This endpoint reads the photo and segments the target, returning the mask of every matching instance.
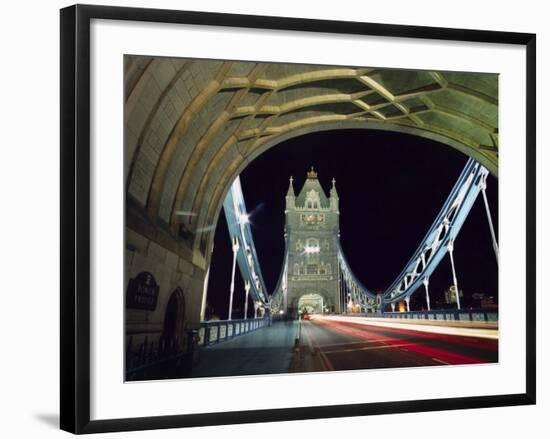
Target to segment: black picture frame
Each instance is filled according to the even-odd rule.
[[[61,274],[60,426],[64,430],[75,433],[89,433],[279,421],[351,416],[536,404],[536,315],[535,263],[536,251],[535,212],[536,68],[536,38],[535,34],[351,22],[292,18],[118,7],[75,5],[61,10],[60,30],[61,138]],[[315,32],[456,41],[512,44],[526,46],[526,161],[527,165],[526,230],[526,292],[526,393],[423,400],[276,409],[215,413],[188,414],[120,419],[90,420],[90,161],[90,23],[92,19],[121,20]]]

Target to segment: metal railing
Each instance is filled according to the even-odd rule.
[[[162,337],[155,339],[150,339],[147,335],[142,342],[133,347],[133,338],[131,335],[127,341],[125,363],[126,361],[125,372],[126,380],[146,380],[166,378],[167,376],[174,377],[183,377],[190,376],[192,367],[194,362],[196,330],[188,330],[185,339],[185,346],[181,347],[178,338],[166,340]]]
[[[198,333],[198,342],[199,346],[206,346],[216,344],[256,330],[271,325],[271,320],[269,316],[265,316],[260,318],[252,319],[215,320],[207,321],[202,321]]]
[[[494,309],[445,309],[441,310],[421,311],[399,312],[384,312],[380,317],[398,319],[421,320],[448,321],[482,322],[498,322],[498,310]]]

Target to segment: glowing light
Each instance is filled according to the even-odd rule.
[[[318,246],[305,246],[304,248],[304,252],[307,254],[315,254],[320,252],[320,247]]]
[[[197,216],[197,213],[190,211],[185,211],[179,210],[181,211],[177,211],[174,213],[178,216]]]
[[[245,213],[238,213],[237,217],[238,219],[239,224],[244,225],[244,224],[248,224],[250,222],[249,219],[249,215]]]
[[[236,253],[239,249],[240,247],[238,239],[235,237],[232,243],[232,251]]]

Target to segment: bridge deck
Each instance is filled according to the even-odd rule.
[[[192,371],[192,377],[229,376],[280,373],[288,373],[292,366],[294,341],[298,334],[298,322],[277,322],[272,325],[218,344],[202,348],[200,355],[200,362]]]
[[[337,318],[316,317],[302,323],[302,339],[300,345],[300,357],[305,359],[309,357],[316,358],[318,362],[310,361],[309,371],[346,370],[380,368],[477,364],[498,362],[498,339],[489,334],[482,333],[475,336],[471,334],[465,335],[466,328],[449,328],[453,333],[441,332],[442,327],[404,324],[389,322],[376,322],[369,319]]]
[[[346,316],[313,316],[313,319],[344,322],[375,327],[397,328],[437,334],[444,334],[458,336],[498,339],[498,322],[447,321],[442,321],[407,319],[377,318]]]

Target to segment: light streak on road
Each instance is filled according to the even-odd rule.
[[[421,324],[398,322],[393,322],[388,319],[374,319],[362,317],[334,316],[327,316],[313,315],[310,319],[320,321],[334,321],[344,323],[350,323],[358,325],[381,327],[387,328],[402,329],[435,334],[451,335],[463,337],[474,337],[498,340],[498,330],[494,329],[456,327],[452,326],[440,326],[425,324]]]
[[[422,341],[427,341],[433,337],[426,336],[418,342],[411,342],[404,344],[402,339],[394,338],[388,336],[372,330],[365,325],[358,329],[346,322],[337,322],[317,319],[316,321],[323,325],[329,326],[331,329],[348,334],[352,336],[368,340],[384,341],[383,343],[394,348],[406,348],[406,350],[432,359],[435,358],[449,364],[476,364],[482,362],[479,358],[432,347],[422,343]],[[391,332],[395,332],[402,334],[403,330],[394,331],[392,327]],[[418,334],[409,331],[409,334],[413,336]],[[450,339],[445,341],[453,342]]]

